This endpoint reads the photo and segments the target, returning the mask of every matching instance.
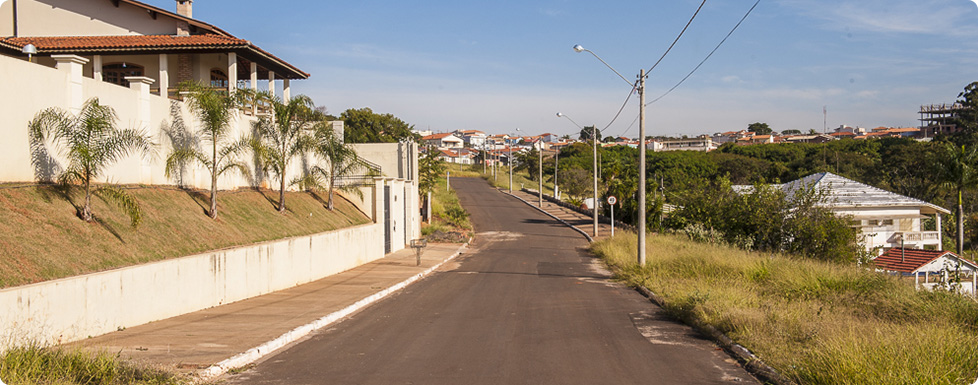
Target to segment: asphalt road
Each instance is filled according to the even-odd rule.
[[[433,275],[262,362],[243,373],[227,377],[229,383],[254,384],[690,384],[758,383],[715,344],[700,338],[692,329],[667,319],[660,310],[635,291],[609,280],[609,274],[585,250],[587,245],[582,236],[528,206],[493,189],[481,179],[453,178],[452,182],[478,233],[469,251]]]

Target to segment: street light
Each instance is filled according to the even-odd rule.
[[[597,138],[596,140],[598,129],[594,126],[592,126],[593,129],[591,134],[592,138],[593,156],[593,208],[592,212],[593,216],[593,236],[598,237],[598,215],[597,211],[598,203],[598,187],[597,176],[598,172],[597,155]],[[558,112],[557,117],[565,117],[582,130],[585,129],[575,122],[575,121],[565,114]]]
[[[645,80],[647,76],[643,67],[640,71],[636,83],[630,82],[615,69],[593,52],[579,45],[574,45],[573,50],[578,53],[586,51],[591,54],[619,76],[621,79],[637,90],[640,98],[639,129],[640,144],[639,147],[639,171],[638,196],[638,221],[637,225],[638,233],[638,253],[637,258],[639,266],[644,266],[646,259],[646,198],[645,194],[646,190],[646,152],[645,129]]]

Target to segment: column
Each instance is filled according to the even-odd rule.
[[[258,70],[257,63],[253,62],[250,65],[250,89],[254,91],[258,91],[257,87],[258,77]]]
[[[283,82],[283,102],[288,103],[290,99],[290,79],[284,77]]]
[[[103,81],[102,70],[102,55],[93,55],[93,78],[97,81]]]
[[[168,59],[168,54],[159,54],[159,95],[163,97],[168,97],[169,80]]]
[[[269,71],[268,84],[268,91],[273,98],[274,98],[275,94],[275,88],[274,83],[275,79],[275,75],[274,71]]]
[[[148,130],[151,123],[150,87],[156,80],[143,76],[131,76],[124,78],[129,82],[129,86],[136,94],[136,117],[138,130]],[[152,184],[152,170],[150,160],[146,157],[142,157],[138,177],[139,183]]]
[[[943,234],[942,227],[942,218],[940,212],[935,213],[936,221],[936,229],[938,233],[938,250],[943,251],[943,247],[942,232]]]
[[[236,91],[237,82],[238,78],[237,77],[238,74],[237,69],[237,54],[231,51],[228,55],[228,93]]]
[[[83,67],[89,60],[80,56],[74,55],[52,55],[51,57],[57,62],[56,67],[59,70],[65,72],[68,76],[68,84],[65,103],[68,108],[73,114],[77,114],[81,110],[84,95],[82,81],[83,71]]]

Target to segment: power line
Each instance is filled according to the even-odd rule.
[[[685,26],[676,38],[669,47],[658,60],[646,73],[646,78],[648,75],[666,56],[677,43],[684,34],[705,4],[707,0],[703,0],[703,1],[694,13]]]
[[[724,43],[739,27],[759,4],[760,0],[757,0],[754,4],[743,17],[719,43],[696,67],[674,86],[662,95],[646,104],[646,106],[656,102],[664,97],[680,86],[683,83],[705,63]]]
[[[614,117],[601,131],[603,131],[609,128],[618,118],[626,106],[630,99],[630,98],[636,89],[634,86],[630,91],[624,102]]]

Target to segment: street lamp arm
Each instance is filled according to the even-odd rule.
[[[634,83],[630,81],[620,73],[592,51],[585,48],[580,45],[575,45],[573,48],[577,53],[585,51],[589,53],[600,61],[620,77],[624,81],[630,86],[634,86]]]
[[[558,117],[563,117],[568,119],[569,120],[580,129],[584,130],[582,129],[584,128],[571,118],[567,115],[559,112],[555,115]]]

